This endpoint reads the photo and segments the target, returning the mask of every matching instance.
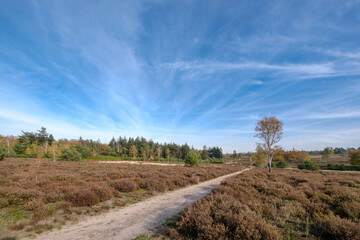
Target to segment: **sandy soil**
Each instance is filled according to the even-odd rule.
[[[142,234],[150,234],[151,230],[159,226],[167,219],[175,215],[192,203],[210,193],[212,189],[228,178],[233,177],[249,169],[244,170],[210,180],[202,183],[159,195],[138,203],[132,205],[99,215],[87,218],[77,224],[64,226],[61,230],[57,230],[39,235],[37,239],[41,240],[50,239],[68,240],[87,239],[95,240],[109,239],[116,240],[114,239],[123,240],[132,239]]]

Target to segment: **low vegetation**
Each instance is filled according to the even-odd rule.
[[[136,165],[112,163],[104,163],[91,161],[71,162],[64,161],[56,162],[46,159],[6,159],[0,162],[0,238],[8,236],[1,236],[8,231],[20,234],[38,232],[60,226],[70,219],[76,219],[76,215],[89,214],[94,214],[110,208],[142,200],[158,192],[168,191],[207,180],[239,170],[240,165],[212,165],[208,164],[194,168],[179,166],[164,166]]]
[[[298,166],[299,169],[314,170],[319,170],[320,168],[316,162],[312,159],[311,160],[307,160],[300,164]]]
[[[327,172],[299,170],[277,170],[270,175],[263,169],[254,169],[227,181],[213,190],[211,194],[191,205],[182,212],[180,220],[171,228],[164,228],[163,232],[172,239],[350,239],[355,240],[360,238],[360,173]]]

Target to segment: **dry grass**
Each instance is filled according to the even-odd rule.
[[[193,204],[183,211],[181,219],[177,223],[175,228],[163,230],[173,239],[350,239],[355,240],[360,238],[360,173],[318,172],[294,170],[277,170],[270,174],[262,169],[254,169],[226,182],[213,190],[211,194]]]
[[[96,162],[53,162],[49,160],[41,159],[22,160],[18,159],[7,159],[0,162],[0,239],[4,237],[13,236],[15,231],[23,233],[39,232],[63,225],[66,221],[76,219],[76,215],[93,214],[115,207],[142,200],[158,192],[168,191],[207,180],[239,170],[241,166],[235,165],[231,166],[225,165],[209,165],[192,168],[180,166],[164,166],[117,164],[100,164]]]

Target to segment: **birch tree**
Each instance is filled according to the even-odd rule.
[[[256,131],[255,137],[259,138],[261,141],[258,145],[264,152],[266,154],[269,166],[269,172],[271,172],[271,163],[274,156],[278,149],[280,149],[280,146],[274,145],[276,144],[281,140],[283,132],[283,122],[275,117],[264,117],[264,118],[258,121],[255,128],[255,133]]]

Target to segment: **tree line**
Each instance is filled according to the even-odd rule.
[[[132,138],[120,137],[115,140],[114,136],[108,144],[104,144],[99,141],[95,141],[90,139],[83,139],[81,136],[78,140],[72,139],[73,140],[63,139],[55,140],[52,134],[47,133],[47,129],[43,127],[35,132],[27,132],[23,131],[19,136],[0,136],[0,151],[6,157],[52,158],[61,158],[62,156],[71,154],[79,156],[81,158],[96,158],[100,156],[110,156],[117,157],[121,159],[139,159],[148,160],[175,159],[184,160],[187,154],[192,150],[196,152],[200,155],[202,160],[220,159],[224,156],[220,147],[208,147],[204,146],[201,150],[191,147],[186,143],[181,145],[174,143],[160,143],[141,137]]]

